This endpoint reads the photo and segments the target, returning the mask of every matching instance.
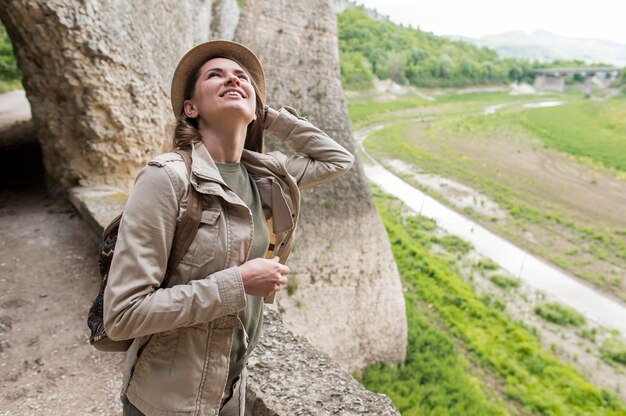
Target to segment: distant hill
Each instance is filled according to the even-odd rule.
[[[496,50],[503,57],[520,58],[548,62],[558,60],[580,60],[590,63],[605,63],[622,67],[626,65],[626,44],[597,39],[573,38],[565,37],[546,31],[539,30],[530,34],[520,31],[507,32],[497,35],[488,35],[477,39],[465,37],[452,36],[448,37],[456,40],[461,40]]]

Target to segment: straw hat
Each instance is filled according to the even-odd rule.
[[[179,116],[183,109],[185,86],[189,77],[195,71],[208,60],[217,57],[231,58],[243,65],[257,85],[259,95],[264,101],[266,91],[264,71],[258,57],[248,48],[238,43],[225,40],[214,40],[197,45],[182,57],[177,66],[172,79],[171,92],[171,101],[172,107],[175,117]]]

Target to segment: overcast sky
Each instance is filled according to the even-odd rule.
[[[538,29],[550,31],[559,35],[571,37],[604,39],[626,44],[626,0],[524,0],[518,1],[502,0],[356,0],[357,3],[377,10],[382,14],[388,16],[393,22],[408,24],[439,35],[457,35],[479,37],[488,34],[499,34],[507,31],[520,30],[529,33]]]

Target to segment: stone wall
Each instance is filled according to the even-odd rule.
[[[172,73],[179,58],[193,44],[210,38],[211,0],[193,0],[178,2],[163,0],[111,1],[85,0],[5,0],[0,10],[0,16],[15,46],[14,50],[24,77],[23,81],[41,143],[46,171],[54,184],[66,189],[77,184],[113,184],[127,189],[138,169],[152,156],[168,147],[172,119],[169,101],[169,86]]]
[[[240,13],[236,0],[213,0],[212,10],[213,17],[211,21],[211,38],[233,40]]]
[[[292,330],[307,337],[313,344],[348,368],[360,368],[374,361],[398,362],[404,358],[406,342],[406,322],[404,304],[398,273],[392,257],[386,232],[372,203],[365,177],[358,161],[351,172],[334,182],[303,193],[303,213],[294,251],[289,260],[292,284],[291,290],[282,292],[277,300],[285,322]],[[347,148],[354,151],[354,144],[339,75],[338,40],[333,2],[329,0],[313,0],[305,2],[286,0],[246,0],[234,39],[250,46],[260,57],[266,71],[268,103],[273,106],[291,105]],[[270,139],[266,140],[268,147],[277,147]]]

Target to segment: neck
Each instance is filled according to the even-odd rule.
[[[215,163],[234,163],[239,162],[244,148],[247,130],[247,124],[229,123],[221,126],[200,127],[199,131],[202,137],[202,141]]]

